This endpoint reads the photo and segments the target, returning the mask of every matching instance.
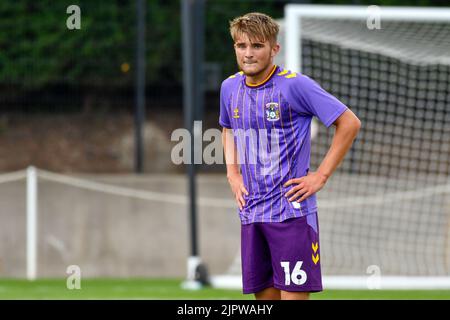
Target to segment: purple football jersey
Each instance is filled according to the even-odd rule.
[[[232,129],[238,153],[238,158],[245,186],[250,195],[244,197],[246,204],[239,213],[242,224],[257,222],[281,222],[287,219],[315,213],[317,209],[315,194],[300,202],[290,202],[284,195],[293,185],[286,187],[282,186],[290,179],[307,175],[310,164],[310,142],[312,117],[315,116],[328,128],[347,108],[344,104],[323,89],[313,80],[305,75],[288,71],[275,66],[268,78],[260,84],[253,86],[246,84],[245,75],[241,72],[231,76],[222,83],[220,95],[220,115],[219,122],[222,127]]]

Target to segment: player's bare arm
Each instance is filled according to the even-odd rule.
[[[316,172],[310,172],[307,176],[291,179],[285,183],[285,187],[292,185],[294,185],[285,195],[289,201],[297,200],[299,203],[323,188],[329,178],[342,161],[352,144],[358,133],[361,126],[361,122],[352,111],[348,109],[334,122],[336,128],[332,143],[325,157]]]
[[[245,206],[245,201],[243,195],[248,195],[248,192],[245,187],[238,163],[237,158],[237,149],[233,137],[232,130],[223,128],[222,135],[222,141],[224,148],[225,159],[227,170],[227,178],[231,188],[233,194],[240,209],[242,210],[243,206]]]

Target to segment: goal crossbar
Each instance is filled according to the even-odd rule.
[[[295,71],[301,71],[301,18],[341,19],[348,19],[361,20],[368,19],[373,12],[371,8],[379,8],[376,12],[382,20],[400,21],[437,22],[450,22],[450,9],[431,7],[405,7],[351,6],[289,4],[285,6],[285,19],[286,23],[285,27],[286,45],[285,56],[286,68]]]

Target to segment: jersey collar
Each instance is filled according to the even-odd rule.
[[[248,84],[246,81],[246,75],[244,78],[244,83],[245,83],[247,87],[252,88],[258,88],[265,84],[271,79],[278,67],[277,65],[274,65],[271,71],[267,77],[262,81],[258,83],[254,84]]]

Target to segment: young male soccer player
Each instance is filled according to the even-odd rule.
[[[310,292],[322,291],[320,262],[319,229],[315,194],[322,188],[343,159],[357,134],[361,125],[359,119],[343,104],[306,75],[283,69],[273,64],[273,59],[280,49],[277,39],[279,28],[276,22],[267,15],[259,13],[249,13],[230,22],[230,31],[240,72],[231,76],[222,83],[220,98],[220,124],[223,128],[223,142],[227,167],[227,177],[239,208],[241,224],[241,241],[243,293],[255,293],[256,299],[308,299]],[[327,127],[335,125],[335,134],[329,150],[316,172],[309,171],[311,119],[314,115]]]

